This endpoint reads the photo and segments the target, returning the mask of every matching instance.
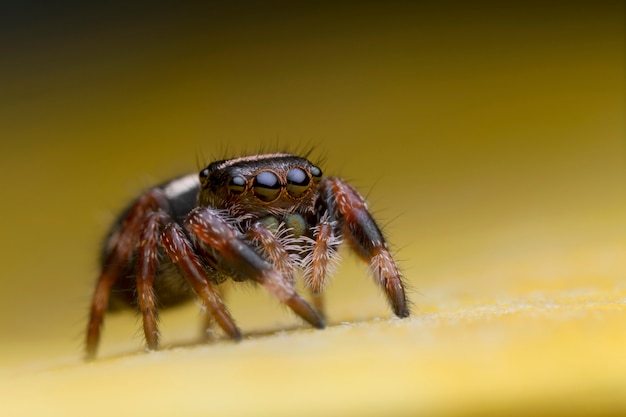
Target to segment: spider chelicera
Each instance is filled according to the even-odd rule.
[[[213,162],[197,174],[180,177],[148,190],[136,199],[123,213],[114,225],[105,241],[101,270],[93,295],[86,339],[86,358],[96,357],[103,317],[109,304],[136,307],[141,312],[147,349],[158,349],[157,307],[164,308],[195,297],[201,300],[210,318],[232,339],[239,340],[242,334],[224,304],[217,286],[229,278],[235,281],[253,280],[317,329],[325,327],[321,293],[336,260],[336,249],[343,240],[367,263],[373,276],[384,292],[395,315],[402,318],[410,316],[402,277],[379,228],[368,211],[366,202],[356,190],[342,179],[322,176],[322,171],[305,158],[286,153],[275,153],[249,156]],[[294,274],[301,269],[306,287],[313,293],[314,309],[295,291]]]

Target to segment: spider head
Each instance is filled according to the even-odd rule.
[[[214,162],[199,172],[201,187],[199,203],[203,205],[227,209],[234,214],[240,215],[249,213],[263,215],[267,213],[286,212],[304,212],[312,210],[315,191],[322,176],[322,170],[304,158],[284,153],[256,155]]]

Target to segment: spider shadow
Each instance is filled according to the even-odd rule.
[[[209,335],[196,338],[192,340],[180,341],[173,341],[162,346],[158,352],[165,352],[180,349],[194,348],[202,346],[214,346],[237,343],[231,339],[224,335]],[[303,331],[307,332],[316,333],[321,330],[304,325],[293,325],[273,328],[253,330],[243,334],[243,338],[239,343],[245,343],[249,340],[261,340],[275,336],[299,333]],[[152,352],[147,350],[137,350],[139,351],[124,353],[117,353],[105,356],[101,356],[99,359],[113,360],[132,357],[138,357]],[[360,324],[374,322],[379,319],[374,317],[372,318],[349,322],[341,321],[327,323],[326,328],[320,331],[350,324]]]

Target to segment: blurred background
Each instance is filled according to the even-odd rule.
[[[0,365],[11,365],[79,357],[100,242],[116,212],[145,187],[197,169],[215,158],[265,151],[314,149],[311,158],[320,161],[325,173],[347,178],[365,194],[395,249],[409,283],[416,314],[451,310],[510,297],[548,296],[555,291],[614,293],[626,290],[625,10],[623,1],[573,2],[287,2],[103,3],[12,2],[0,5],[0,175],[3,187],[0,292]],[[344,263],[328,291],[330,320],[363,320],[391,315],[382,297],[366,275],[366,268],[344,253]],[[261,291],[247,290],[232,292],[232,310],[244,331],[271,329],[298,322]],[[136,317],[110,318],[103,337],[103,353],[118,343],[128,343],[121,351],[134,351],[142,347]],[[199,328],[197,306],[191,306],[181,317],[164,315],[164,337],[172,343],[192,341]]]

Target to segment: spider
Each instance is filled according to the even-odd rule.
[[[147,190],[126,209],[112,227],[105,241],[102,253],[101,271],[94,290],[86,338],[86,359],[93,359],[97,351],[105,310],[117,306],[130,306],[140,310],[147,349],[158,349],[157,306],[165,308],[198,296],[208,315],[231,339],[240,340],[242,334],[223,302],[218,285],[227,280],[256,282],[314,328],[325,328],[321,293],[337,260],[337,248],[343,240],[367,263],[378,285],[382,288],[395,315],[401,318],[410,316],[402,277],[379,228],[368,211],[366,201],[353,187],[340,178],[322,176],[322,170],[305,158],[287,152],[247,156],[213,162],[196,174],[180,177]],[[297,270],[301,270],[305,285],[313,295],[315,309],[296,292],[294,283]]]

